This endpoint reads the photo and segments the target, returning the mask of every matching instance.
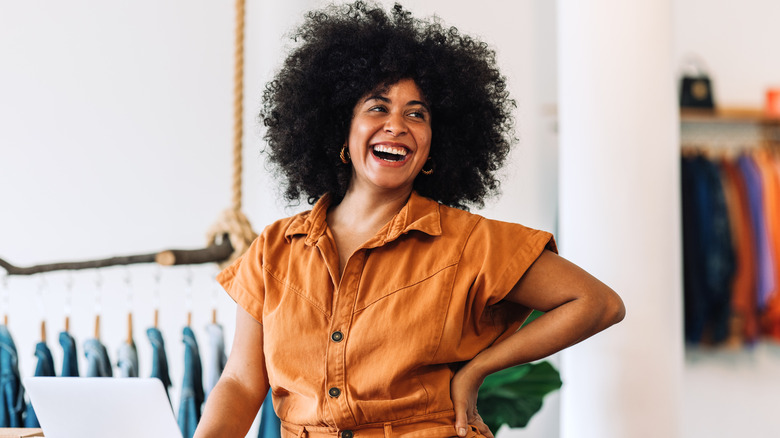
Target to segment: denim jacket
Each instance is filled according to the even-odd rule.
[[[18,366],[18,358],[15,344],[6,325],[0,325],[0,427],[23,427],[22,419],[25,411],[24,394],[24,390],[21,384]]]
[[[201,406],[204,401],[204,396],[202,376],[202,367],[197,344],[194,333],[191,328],[188,326],[183,329],[183,341],[185,345],[185,353],[184,376],[181,391],[181,397],[178,416],[178,424],[184,438],[192,438],[201,416]]]
[[[117,364],[120,373],[119,377],[138,377],[139,373],[138,368],[139,364],[136,347],[134,343],[129,343],[125,342],[119,347],[117,358],[118,356]]]
[[[281,422],[273,408],[272,393],[270,388],[261,408],[260,421],[258,432],[258,438],[280,438],[281,434]]]
[[[225,366],[227,360],[224,345],[224,338],[222,326],[218,324],[207,324],[206,329],[209,340],[209,355],[207,355],[205,388],[206,398],[218,381]]]
[[[160,379],[164,386],[167,394],[167,392],[172,383],[169,374],[167,356],[165,350],[163,337],[159,329],[153,327],[146,330],[147,336],[152,346],[152,368],[151,377]]]
[[[88,369],[87,367],[86,377],[112,377],[113,373],[111,363],[109,359],[107,351],[104,345],[98,340],[93,338],[85,341],[83,348],[88,361]]]
[[[55,376],[54,364],[51,352],[45,342],[40,342],[36,345],[35,354],[38,360],[34,376]],[[30,428],[39,428],[40,426],[32,404],[28,402],[25,420],[25,427]]]
[[[59,335],[59,342],[63,349],[63,359],[61,373],[62,377],[79,377],[78,360],[75,339],[67,332],[61,332]]]

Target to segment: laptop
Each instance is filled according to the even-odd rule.
[[[45,438],[182,438],[162,381],[155,378],[114,378],[60,377],[28,377],[23,379],[23,385],[28,393],[44,434]]]

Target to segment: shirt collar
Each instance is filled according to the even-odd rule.
[[[442,234],[439,208],[440,206],[437,202],[419,195],[413,191],[404,207],[380,230],[374,238],[367,242],[368,246],[376,247],[397,239],[400,235],[416,230],[432,236],[438,236]],[[286,240],[290,241],[293,236],[300,235],[306,235],[306,245],[314,245],[325,232],[327,211],[331,203],[331,195],[326,193],[317,202],[309,212],[296,216],[287,228],[285,235]]]

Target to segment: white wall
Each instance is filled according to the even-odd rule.
[[[761,108],[764,102],[764,94],[767,87],[780,85],[780,59],[775,55],[780,34],[776,21],[780,13],[780,3],[770,0],[748,0],[737,2],[725,0],[675,0],[675,45],[676,61],[683,65],[690,53],[703,59],[713,80],[714,94],[717,104],[724,106],[745,106]],[[780,405],[780,357],[777,345],[770,341],[759,345],[755,348],[736,351],[688,350],[684,378],[684,436],[722,438],[738,436],[761,437],[775,437],[780,429],[780,418],[775,407]],[[748,138],[750,133],[744,135],[745,128],[739,128],[729,134],[729,138]],[[682,141],[698,134],[688,126],[689,131],[683,131]],[[727,128],[719,127],[717,132],[721,133]]]
[[[746,0],[737,2],[726,0],[675,0],[675,52],[682,68],[691,55],[702,59],[713,80],[714,96],[718,103],[730,106],[748,106],[759,107],[763,105],[766,87],[780,87],[780,58],[775,56],[777,39],[780,34],[777,24],[777,18],[780,14],[780,3],[772,0]]]
[[[0,1],[0,183],[0,257],[20,266],[203,246],[207,228],[230,203],[232,128],[233,2],[138,1],[129,3],[73,0],[68,2]],[[102,314],[102,337],[113,359],[126,333],[126,313],[133,311],[142,375],[149,375],[151,352],[145,337],[157,298],[174,384],[174,407],[182,377],[183,347],[180,334],[188,307],[192,307],[196,335],[203,346],[211,308],[216,307],[230,346],[234,321],[234,303],[212,282],[215,266],[163,268],[136,266],[8,279],[7,300],[0,298],[19,351],[22,376],[34,373],[33,348],[39,337],[39,320],[48,321],[48,341],[59,371],[62,351],[55,341],[68,306],[72,314],[71,330],[80,345],[92,333],[95,312]],[[483,1],[475,15],[473,2],[421,1],[407,2],[418,15],[436,14],[465,31],[481,35],[494,46],[518,104],[518,132],[521,142],[505,172],[504,196],[485,210],[485,214],[541,228],[556,228],[556,156],[553,123],[543,109],[555,101],[554,2],[530,0],[515,2]],[[279,38],[314,1],[247,1],[245,95],[244,209],[256,230],[282,216],[294,213],[277,198],[274,182],[263,167],[259,127],[255,123],[262,87],[278,64],[286,41]],[[516,436],[555,436],[557,432],[557,399],[555,395],[526,431],[510,432]],[[188,279],[192,280],[191,295],[187,295]]]

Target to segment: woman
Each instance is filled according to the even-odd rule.
[[[483,43],[441,25],[418,20],[397,5],[390,14],[361,2],[310,13],[294,37],[299,43],[265,93],[263,113],[269,156],[286,183],[285,197],[292,202],[306,196],[313,209],[269,225],[246,253],[218,277],[238,306],[234,343],[225,371],[210,396],[196,437],[244,436],[269,388],[286,437],[314,436],[346,438],[411,434],[428,437],[493,436],[477,413],[477,391],[485,376],[498,370],[545,357],[590,336],[623,319],[623,303],[611,289],[557,254],[551,234],[474,215],[463,209],[479,205],[499,188],[494,173],[503,163],[512,141],[512,106],[491,50]],[[546,314],[518,330],[533,308]]]

